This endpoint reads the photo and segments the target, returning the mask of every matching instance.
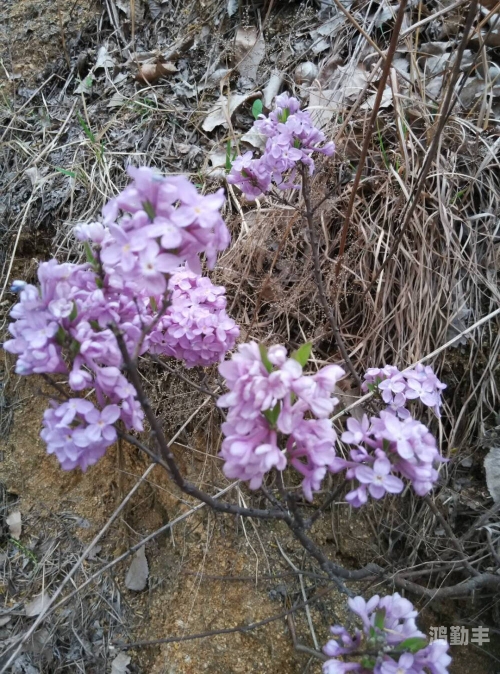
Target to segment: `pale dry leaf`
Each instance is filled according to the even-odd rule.
[[[343,14],[340,13],[331,19],[327,21],[321,26],[315,30],[310,32],[313,39],[317,36],[329,37],[331,38],[336,36],[343,27],[345,25],[346,19]]]
[[[239,0],[228,0],[227,5],[227,13],[229,17],[233,16],[238,10],[239,6]]]
[[[11,619],[11,616],[9,615],[3,615],[5,616],[0,616],[0,627],[2,627],[9,623]]]
[[[263,91],[263,107],[269,110],[272,106],[273,100],[278,94],[283,82],[283,75],[278,72],[273,72],[270,77],[270,78]]]
[[[88,94],[92,92],[93,78],[90,74],[84,78],[80,81],[74,92],[76,94],[82,93],[83,94]]]
[[[409,72],[409,61],[405,58],[394,58],[392,64],[392,65],[397,71],[399,73],[407,75]]]
[[[144,16],[145,10],[145,6],[141,0],[135,0],[133,4],[134,4],[134,17],[136,23],[142,20]],[[123,12],[124,12],[128,19],[132,18],[131,17],[131,0],[115,0],[116,6]]]
[[[236,33],[234,48],[234,56],[235,66],[242,76],[254,81],[256,80],[257,72],[259,66],[265,55],[266,47],[263,34],[254,27],[243,28],[239,27]]]
[[[357,65],[354,70],[349,65],[347,66],[339,66],[336,72],[338,80],[341,84],[344,97],[351,99],[356,99],[359,94],[364,88],[366,84],[368,76],[367,71]]]
[[[329,49],[330,49],[331,45],[330,41],[324,38],[320,37],[316,39],[311,47],[311,50],[313,54],[317,55]]]
[[[484,93],[485,85],[484,81],[476,77],[472,78],[468,78],[461,89],[459,96],[459,104],[465,109],[470,109]]]
[[[111,664],[111,674],[127,674],[129,670],[128,671],[128,666],[131,661],[131,657],[124,652],[120,652],[113,660]]]
[[[229,104],[226,96],[222,95],[218,100],[214,106],[208,113],[202,125],[202,130],[209,132],[219,126],[228,127],[228,120],[241,105],[247,101],[261,96],[260,92],[255,92],[251,94],[231,94]]]
[[[431,98],[436,99],[438,98],[442,88],[443,82],[443,76],[439,76],[433,78],[426,82],[425,87],[426,92]]]
[[[379,108],[386,108],[393,104],[393,98],[392,89],[390,86],[386,86],[382,94],[382,97]],[[372,110],[374,106],[377,95],[377,92],[367,98],[366,102],[360,106],[361,109]]]
[[[398,5],[391,5],[385,2],[384,2],[379,5],[379,8],[375,16],[371,21],[375,27],[379,28],[386,23],[395,17],[398,9]]]
[[[42,593],[33,599],[32,601],[25,605],[25,613],[27,617],[35,617],[39,615],[48,607],[50,600],[50,596],[46,593]]]
[[[150,14],[153,19],[157,19],[162,17],[166,12],[168,8],[167,5],[168,0],[147,0]]]
[[[124,103],[127,100],[125,96],[118,91],[117,91],[115,92],[114,92],[109,101],[107,105],[108,109],[109,108],[121,107]]]
[[[495,503],[500,502],[500,447],[493,447],[484,459],[484,465],[486,476],[486,482],[490,494]]]
[[[203,90],[203,87],[198,87],[192,84],[185,80],[182,80],[173,84],[173,90],[176,96],[180,98],[192,98],[196,97],[199,91]]]
[[[25,171],[25,175],[27,175],[33,187],[35,186],[39,179],[39,173],[37,167],[31,167]]]
[[[125,584],[128,589],[134,591],[143,591],[146,587],[149,575],[149,568],[145,552],[145,547],[141,546],[134,555],[125,579]]]
[[[220,179],[226,177],[226,164],[227,152],[219,147],[215,147],[209,154],[208,157],[211,167],[207,167],[205,170],[206,175],[212,179]]]
[[[322,130],[330,121],[335,113],[340,111],[342,106],[340,105],[342,95],[341,92],[327,89],[325,90],[314,87],[310,89],[309,105],[307,109],[311,116],[314,125]]]
[[[114,68],[115,64],[114,60],[109,53],[106,45],[101,45],[98,50],[97,55],[96,61],[95,68]]]
[[[425,66],[424,71],[426,77],[431,77],[435,75],[439,75],[443,73],[448,66],[451,55],[452,54],[446,53],[438,56],[432,56],[428,58],[425,62]]]
[[[251,129],[241,136],[240,140],[247,143],[260,150],[264,151],[267,141],[267,137]]]
[[[22,530],[22,521],[21,512],[17,510],[10,513],[8,517],[6,518],[6,522],[9,528],[9,532],[11,537],[19,541],[21,536]]]
[[[225,77],[233,71],[231,69],[223,68],[219,68],[212,73],[208,78],[208,82],[214,85],[219,84],[222,79],[227,78]]]
[[[119,72],[113,79],[113,83],[116,85],[120,84],[122,82],[128,78],[128,74],[125,72]]]
[[[208,157],[212,167],[216,168],[225,167],[226,165],[227,151],[220,148],[216,148],[210,152]]]
[[[419,46],[418,51],[419,55],[428,55],[439,56],[445,53],[449,47],[451,43],[447,42],[434,41],[434,42],[423,43]]]
[[[313,43],[310,48],[313,54],[318,54],[331,48],[331,40],[337,36],[344,27],[346,19],[339,11],[335,16],[327,21],[318,28],[310,32]]]

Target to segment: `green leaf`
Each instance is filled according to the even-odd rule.
[[[80,344],[77,340],[73,339],[70,344],[69,350],[70,354],[73,358],[77,356],[80,351]]]
[[[100,327],[98,321],[94,320],[90,320],[89,323],[91,326],[95,331],[99,331],[100,329]]]
[[[226,152],[225,165],[226,173],[230,171],[232,166],[231,155],[231,141],[229,138],[226,144]]]
[[[86,121],[77,113],[76,113],[79,123],[84,132],[87,137],[92,143],[96,143],[96,139],[94,134],[90,128],[89,127]]]
[[[101,278],[97,277],[95,279],[96,286],[100,289],[104,288],[103,287],[103,282]]]
[[[283,111],[279,117],[279,121],[285,124],[290,114],[290,110],[287,108],[283,110]]]
[[[153,206],[149,201],[145,201],[142,205],[144,210],[152,222],[154,220],[155,216],[155,212]]]
[[[56,167],[55,166],[56,170],[57,171],[64,175],[72,178],[76,178],[76,172],[70,171],[62,168]]]
[[[385,620],[386,612],[385,608],[384,608],[377,611],[375,617],[375,619],[374,626],[380,630],[384,630],[384,624]]]
[[[272,410],[266,410],[264,411],[264,415],[271,426],[274,427],[276,424],[281,409],[280,404],[278,402]]]
[[[265,346],[261,344],[260,346],[259,344],[259,349],[262,361],[268,373],[271,373],[273,369],[273,365],[272,364],[269,360],[267,354],[267,350]]]
[[[258,100],[255,100],[252,106],[252,114],[254,118],[254,119],[258,119],[259,115],[262,113],[263,107],[262,101],[260,99],[256,99]]]
[[[73,300],[73,308],[69,316],[69,320],[72,321],[76,319],[78,314],[77,306],[75,302]]]
[[[411,637],[397,645],[397,651],[408,651],[411,653],[416,653],[426,647],[429,644],[425,638],[417,637]]]
[[[88,242],[86,240],[84,243],[84,248],[86,256],[88,262],[94,266],[96,266],[97,262],[95,257],[94,256],[91,248]]]
[[[62,346],[65,343],[67,334],[65,330],[60,325],[55,336],[57,343]]]
[[[150,305],[152,309],[155,313],[159,310],[158,309],[157,303],[154,297],[152,297],[154,296],[150,297]]]
[[[299,362],[302,367],[306,365],[309,359],[311,353],[312,347],[312,343],[306,343],[291,354],[291,358]]]
[[[361,665],[366,669],[371,670],[375,667],[376,663],[377,662],[375,658],[368,656],[364,656],[361,660]]]

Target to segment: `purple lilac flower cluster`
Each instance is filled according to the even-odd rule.
[[[336,456],[330,467],[331,472],[339,472],[346,469],[346,479],[355,479],[360,484],[346,495],[346,500],[356,508],[367,503],[368,495],[378,500],[387,493],[399,493],[403,491],[404,483],[396,474],[409,480],[418,495],[423,496],[429,492],[438,479],[437,465],[444,461],[437,447],[435,438],[422,423],[411,418],[401,420],[390,411],[382,411],[378,417],[372,417],[369,421],[365,414],[361,422],[349,417],[346,423],[348,430],[342,434],[342,441],[354,446],[350,451],[350,461]]]
[[[40,288],[18,282],[19,301],[10,312],[15,321],[8,327],[14,338],[4,343],[4,349],[17,355],[16,372],[22,375],[37,373],[67,373],[69,386],[74,392],[94,388],[100,411],[89,401],[77,397],[45,411],[42,437],[47,443],[49,453],[55,453],[64,468],[72,468],[78,465],[84,469],[99,459],[116,438],[116,433],[104,428],[120,418],[129,429],[142,430],[143,413],[137,400],[135,390],[120,372],[122,359],[114,334],[108,326],[112,322],[121,328],[126,346],[131,352],[137,346],[146,312],[141,316],[137,309],[137,299],[132,288],[115,289],[101,283],[90,265],[60,264],[55,259],[40,264],[38,271]],[[102,433],[95,434],[102,422]]]
[[[366,601],[360,596],[348,600],[349,609],[361,619],[362,629],[355,629],[353,636],[343,626],[337,625],[330,628],[334,638],[327,643],[323,650],[330,659],[323,664],[323,674],[344,674],[351,671],[360,674],[420,674],[426,672],[433,674],[447,674],[451,658],[448,654],[449,645],[446,640],[436,640],[429,643],[424,634],[418,630],[415,620],[418,614],[410,601],[396,593],[382,598],[377,595]],[[355,657],[356,661],[345,662],[337,657]]]
[[[239,333],[239,329],[234,320],[229,317],[225,311],[226,303],[225,288],[221,286],[214,286],[209,278],[200,276],[187,270],[181,270],[171,276],[169,287],[171,291],[170,304],[164,315],[149,336],[149,352],[174,357],[183,361],[187,367],[200,366],[207,366],[222,360],[227,352],[233,348]]]
[[[363,387],[364,392],[378,388],[382,398],[389,408],[402,419],[410,418],[410,413],[406,407],[406,401],[418,399],[425,405],[432,408],[437,416],[440,416],[441,392],[447,386],[439,380],[431,367],[418,364],[415,367],[402,372],[395,366],[387,365],[382,368],[371,368],[365,373]]]
[[[211,195],[201,195],[185,176],[172,176],[164,177],[147,167],[135,168],[129,166],[128,173],[133,179],[132,183],[103,208],[103,225],[96,223],[77,227],[77,236],[83,240],[91,241],[100,247],[100,259],[105,272],[109,274],[115,287],[133,283],[151,295],[162,294],[167,289],[165,274],[175,270],[185,262],[193,272],[201,273],[199,254],[205,253],[208,265],[212,269],[216,259],[217,251],[223,250],[229,245],[230,235],[219,211],[224,202],[223,188]],[[127,213],[119,218],[120,211]]]
[[[309,113],[301,110],[299,101],[286,93],[276,97],[275,108],[267,117],[261,114],[251,129],[267,138],[264,154],[255,159],[250,151],[235,159],[227,179],[229,183],[238,185],[248,199],[253,199],[270,190],[272,180],[280,190],[295,189],[301,186],[294,183],[297,170],[297,164],[301,163],[309,168],[309,174],[313,173],[315,166],[311,155],[315,152],[330,156],[334,153],[335,147],[333,142],[328,142],[321,146],[325,139],[325,134],[315,127]]]
[[[14,338],[4,343],[5,350],[17,355],[16,372],[22,375],[37,373],[66,373],[71,391],[94,390],[98,407],[84,398],[72,398],[45,411],[42,435],[50,453],[55,453],[63,468],[86,467],[96,462],[116,439],[115,423],[120,419],[127,429],[142,430],[143,413],[134,388],[121,372],[122,358],[114,330],[120,330],[129,354],[144,353],[152,344],[154,352],[181,357],[190,365],[220,362],[226,350],[234,346],[239,330],[225,312],[225,290],[185,269],[179,270],[179,263],[188,263],[191,268],[199,269],[198,254],[204,251],[212,264],[217,251],[228,245],[229,235],[219,212],[223,199],[222,193],[202,198],[185,178],[162,178],[148,168],[129,170],[135,181],[103,209],[103,223],[78,226],[77,236],[85,242],[89,264],[58,263],[55,259],[40,264],[38,271],[39,288],[17,281],[12,288],[19,293],[19,301],[10,312],[15,321],[8,327]],[[171,291],[169,313],[149,331],[148,326],[156,321],[158,308],[165,300],[168,287]],[[117,222],[119,207],[129,212]],[[170,285],[170,274],[177,270]]]
[[[304,375],[303,371],[310,349],[309,344],[288,358],[286,348],[276,344],[267,351],[253,341],[239,346],[237,353],[218,367],[230,391],[219,399],[218,405],[229,409],[226,422],[221,426],[225,438],[222,444],[221,455],[225,462],[224,471],[227,477],[248,481],[251,489],[259,489],[266,473],[274,467],[282,471],[288,462],[304,476],[302,486],[305,497],[312,502],[314,491],[318,490],[327,470],[335,459],[336,434],[329,417],[339,400],[332,395],[338,381],[345,375],[344,371],[337,365],[326,366],[313,375]],[[283,450],[278,444],[278,432],[287,437],[286,446]]]

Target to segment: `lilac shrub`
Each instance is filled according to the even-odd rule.
[[[361,620],[362,628],[350,633],[342,626],[336,625],[331,628],[332,638],[323,649],[329,659],[323,665],[323,674],[344,674],[351,671],[360,674],[422,674],[426,672],[432,674],[447,674],[451,658],[448,654],[449,645],[446,640],[436,640],[429,643],[425,636],[417,627],[415,619],[419,615],[409,600],[396,593],[385,597],[373,596],[368,602],[359,596],[348,600],[349,609]]]
[[[38,269],[39,288],[16,280],[12,289],[19,293],[19,300],[10,313],[14,320],[9,327],[13,338],[3,344],[4,349],[17,355],[16,370],[18,374],[66,374],[69,388],[74,392],[93,391],[98,405],[81,398],[70,398],[67,402],[53,403],[44,415],[42,436],[50,453],[55,453],[64,469],[86,468],[96,462],[117,438],[115,424],[120,420],[128,430],[142,431],[143,412],[135,389],[122,372],[123,360],[115,332],[120,331],[129,354],[137,356],[149,351],[182,359],[188,366],[217,364],[235,344],[239,329],[225,311],[225,291],[199,275],[200,266],[199,255],[205,253],[209,266],[213,266],[217,252],[229,244],[229,234],[219,211],[224,199],[221,189],[215,195],[201,196],[185,177],[164,178],[147,168],[131,169],[132,183],[104,207],[102,222],[77,226],[76,235],[84,243],[89,261],[85,264],[59,263],[55,260],[42,263]]]
[[[335,147],[333,142],[325,142],[325,134],[315,127],[310,115],[307,111],[300,110],[300,104],[298,100],[285,93],[276,98],[275,108],[267,117],[261,114],[252,127],[252,131],[267,137],[264,153],[256,159],[250,151],[235,159],[227,179],[228,183],[238,185],[247,199],[252,200],[269,191],[273,183],[281,190],[300,188],[300,184],[295,183],[298,165],[306,166],[310,174],[314,173],[315,166],[312,154],[316,152],[330,157],[334,153]]]

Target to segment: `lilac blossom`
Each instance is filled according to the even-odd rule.
[[[104,454],[106,450],[116,440],[116,432],[113,426],[107,425],[105,419],[116,419],[116,410],[106,408],[100,413],[91,402],[81,399],[71,399],[59,406],[55,404],[45,411],[43,419],[42,439],[46,442],[48,453],[56,455],[63,469],[70,470],[79,467],[84,471],[91,465],[95,464]],[[91,421],[103,421],[98,432],[93,428],[96,424]],[[72,411],[68,417],[68,410]]]
[[[303,475],[302,487],[305,498],[312,501],[314,492],[319,490],[324,476],[335,458],[335,445],[337,437],[331,421],[327,418],[338,401],[332,394],[339,379],[345,375],[339,366],[328,366],[311,375],[304,375],[302,363],[293,355],[288,358],[285,347],[276,344],[267,350],[254,342],[241,345],[229,361],[222,362],[218,370],[225,379],[229,392],[219,398],[217,406],[228,408],[227,422],[222,425],[224,437],[220,454],[224,461],[224,472],[229,477],[249,481],[250,488],[255,489],[261,486],[264,476],[272,468],[283,471],[288,463]],[[287,437],[280,450],[277,431]]]
[[[367,602],[360,596],[348,600],[349,609],[361,619],[362,629],[356,629],[352,635],[342,626],[336,625],[331,628],[332,638],[322,650],[330,658],[323,665],[323,674],[340,674],[344,672],[355,671],[361,674],[423,674],[429,672],[433,674],[447,674],[451,658],[448,654],[449,644],[444,640],[437,640],[430,643],[416,625],[417,612],[410,601],[396,593],[380,598],[377,594]],[[350,661],[349,656],[356,660]]]
[[[170,279],[171,304],[149,337],[149,352],[174,357],[184,362],[187,367],[200,366],[207,366],[221,361],[227,352],[233,348],[240,330],[225,311],[226,301],[224,287],[212,285],[209,278],[199,276],[187,270],[178,270]]]
[[[387,493],[401,493],[405,485],[401,478],[408,480],[417,494],[423,496],[430,492],[439,477],[437,468],[444,460],[437,447],[435,439],[424,424],[410,417],[402,420],[389,411],[380,411],[379,416],[370,419],[365,415],[360,423],[350,418],[347,422],[347,430],[342,435],[342,441],[350,445],[349,459],[336,457],[330,466],[330,470],[335,473],[346,470],[346,478],[357,480],[357,485],[346,495],[346,499],[353,507],[359,507],[367,502],[368,494],[377,500]]]
[[[362,388],[363,391],[374,390],[378,389],[383,400],[391,411],[403,419],[409,418],[410,414],[406,407],[407,400],[419,399],[425,405],[432,408],[437,416],[440,416],[441,392],[447,386],[439,380],[430,366],[425,366],[419,363],[415,367],[402,371],[394,366],[387,365],[382,368],[371,368],[366,371]]]
[[[253,153],[249,151],[234,160],[227,181],[240,187],[246,198],[252,200],[269,191],[273,182],[280,190],[295,189],[301,187],[295,181],[297,171],[300,164],[307,167],[311,175],[315,167],[312,156],[315,152],[329,156],[333,155],[335,147],[333,142],[325,142],[325,134],[315,127],[309,112],[300,110],[300,102],[286,93],[276,97],[275,108],[267,117],[261,114],[251,129],[267,137],[265,149],[260,157],[254,158]]]

